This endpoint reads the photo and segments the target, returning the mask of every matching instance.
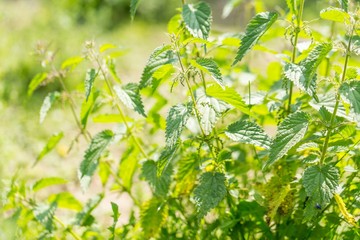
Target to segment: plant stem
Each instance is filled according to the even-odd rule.
[[[336,100],[333,112],[330,121],[330,123],[327,129],[327,133],[325,139],[321,155],[320,162],[321,166],[324,162],[331,134],[333,129],[333,125],[336,118],[336,114],[339,106],[340,100],[340,95],[339,91],[337,91],[336,96]],[[349,38],[347,47],[346,51],[346,55],[343,70],[342,77],[340,83],[340,84],[344,82],[345,80],[348,63],[348,60],[350,56],[350,51],[352,38],[353,36],[353,32],[355,28],[355,25],[354,25]]]
[[[81,240],[82,238],[75,233],[70,226],[66,226],[63,221],[58,218],[59,217],[53,216],[53,219],[57,222],[70,233],[70,236],[71,234],[73,238],[77,240]]]
[[[295,64],[296,56],[296,50],[298,42],[298,39],[300,31],[300,27],[302,19],[303,12],[305,0],[301,0],[300,4],[300,8],[298,13],[296,17],[297,17],[296,20],[295,33],[293,45],[291,62],[294,64]],[[288,104],[287,114],[290,114],[291,112],[291,106],[293,91],[293,83],[294,82],[290,81],[289,93]]]
[[[149,158],[137,138],[132,131],[132,130],[128,123],[127,123],[125,115],[121,107],[118,102],[119,101],[115,101],[115,105],[119,113],[121,118],[124,123],[127,130],[130,136],[133,140],[135,144],[140,151],[140,152],[145,158]],[[110,82],[105,73],[100,62],[99,61],[98,57],[91,51],[92,56],[95,60],[103,77],[108,88],[110,94],[113,99],[116,99],[115,93],[114,93],[111,82]]]
[[[77,126],[87,142],[89,142],[91,138],[91,136],[86,132],[84,128],[81,124],[76,113],[75,108],[76,105],[75,102],[67,88],[64,82],[63,78],[59,72],[54,68],[55,71],[58,76],[59,81],[63,89],[67,95],[70,101],[70,108],[73,116],[77,125]]]
[[[110,163],[108,162],[106,162],[107,165],[109,169],[110,173],[113,177],[116,183],[121,187],[122,187],[132,200],[134,204],[135,205],[140,207],[141,205],[141,203],[131,194],[131,190],[123,186],[123,184],[119,181],[118,177],[119,178],[116,173],[112,170],[112,167]]]
[[[184,66],[183,66],[179,52],[177,50],[177,58],[178,58],[182,73],[183,73],[184,77],[188,90],[190,93],[191,98],[194,105],[195,114],[200,128],[202,134],[205,139],[206,137],[206,135],[204,130],[201,125],[201,119],[200,114],[198,109],[196,100],[191,87],[188,76],[187,75]],[[216,155],[213,151],[213,147],[207,140],[206,142],[209,148],[213,158],[216,159]]]

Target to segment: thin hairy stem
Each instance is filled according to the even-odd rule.
[[[140,151],[140,152],[145,158],[149,158],[144,149],[140,143],[137,138],[132,131],[132,130],[126,119],[125,115],[120,105],[116,99],[116,97],[113,89],[112,84],[108,78],[97,56],[91,50],[91,54],[93,58],[96,62],[101,73],[104,79],[111,97],[115,100],[115,104],[116,107],[119,113],[120,117],[124,123],[128,133],[133,140],[135,144]]]
[[[325,162],[324,161],[327,151],[330,138],[333,129],[333,125],[336,118],[336,116],[340,101],[340,95],[339,91],[337,91],[336,96],[336,100],[334,109],[332,115],[331,114],[330,124],[328,127],[327,132],[322,150],[320,161],[320,165],[321,165]],[[348,61],[350,56],[351,43],[353,35],[353,32],[355,28],[355,25],[354,25],[349,38],[348,43],[346,50],[346,55],[344,64],[343,69],[342,77],[340,83],[340,84],[344,82],[345,81],[346,73],[348,65]]]
[[[82,238],[74,232],[70,226],[66,226],[64,222],[57,217],[55,216],[53,216],[53,219],[57,222],[64,228],[67,230],[65,231],[68,231],[73,238],[77,240],[82,240]]]

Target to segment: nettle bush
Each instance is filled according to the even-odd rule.
[[[360,166],[360,70],[359,66],[360,38],[359,2],[335,1],[320,12],[320,18],[310,21],[303,21],[304,0],[286,0],[288,9],[271,12],[259,12],[251,19],[243,33],[211,33],[211,9],[207,3],[185,3],[168,24],[169,41],[153,51],[138,83],[125,83],[119,76],[115,59],[119,55],[115,45],[107,44],[97,47],[94,42],[86,42],[83,56],[70,58],[57,67],[51,57],[44,62],[44,72],[39,74],[31,81],[28,92],[29,97],[40,86],[57,82],[61,90],[48,93],[41,107],[40,122],[46,121],[46,114],[57,101],[68,105],[79,132],[69,145],[69,154],[80,138],[89,143],[79,168],[68,171],[78,171],[79,190],[87,191],[93,180],[100,181],[99,194],[82,204],[72,192],[63,191],[69,181],[58,176],[40,179],[33,184],[19,183],[14,177],[3,194],[3,207],[8,217],[6,223],[16,223],[13,236],[17,239],[37,238],[42,239],[314,239],[359,239],[360,189],[358,170]],[[111,192],[126,193],[131,199],[133,206],[127,224],[117,224],[121,214],[119,207],[122,203],[106,198]],[[102,212],[114,222],[107,226],[94,216],[93,211],[104,201],[112,207],[113,213]],[[59,143],[66,132],[53,135],[37,158],[37,163]],[[84,69],[85,81],[80,87],[68,88],[73,72]],[[36,192],[57,184],[66,185],[47,198],[37,198]],[[152,196],[144,199],[133,186],[148,183]],[[132,1],[133,16],[139,1]],[[44,49],[39,49],[40,56],[49,56]],[[114,151],[120,152],[120,158],[114,158]]]

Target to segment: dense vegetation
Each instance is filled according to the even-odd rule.
[[[87,41],[82,49],[59,64],[50,45],[38,45],[36,51],[42,68],[31,81],[26,94],[29,98],[37,91],[48,91],[40,107],[40,123],[47,122],[47,115],[59,108],[73,121],[73,129],[54,127],[55,131],[34,161],[34,165],[39,165],[55,149],[65,158],[77,154],[82,145],[87,145],[77,169],[70,164],[66,170],[76,173],[78,179],[67,179],[59,175],[38,178],[35,182],[20,181],[17,174],[3,184],[1,207],[3,222],[0,227],[0,238],[9,239],[280,239],[359,239],[360,189],[359,173],[360,161],[360,67],[360,2],[346,0],[332,1],[319,12],[317,19],[303,20],[305,0],[287,0],[284,8],[279,7],[272,11],[266,11],[260,1],[255,1],[254,15],[242,33],[212,31],[212,10],[207,2],[188,3],[184,1],[167,26],[168,40],[153,51],[138,81],[123,79],[118,59],[124,54],[124,50],[115,44],[108,43],[99,45],[94,41]],[[129,8],[132,19],[142,2],[132,0]],[[223,14],[229,14],[242,1],[229,1]],[[80,77],[84,79],[78,86],[72,80]],[[62,141],[64,148],[56,148]]]

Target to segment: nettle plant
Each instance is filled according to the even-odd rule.
[[[117,72],[116,60],[117,54],[116,46],[108,43],[97,48],[95,42],[86,42],[84,56],[69,58],[58,69],[51,59],[45,64],[49,70],[39,74],[30,82],[29,95],[41,85],[57,81],[61,89],[46,96],[40,111],[40,122],[44,121],[47,113],[56,101],[68,103],[79,132],[69,148],[69,153],[80,137],[89,143],[78,171],[79,186],[86,192],[94,179],[100,179],[99,193],[84,205],[70,192],[60,191],[44,200],[36,198],[36,192],[49,186],[68,183],[61,177],[42,178],[31,186],[12,182],[4,197],[4,208],[13,215],[8,219],[18,224],[16,236],[38,236],[43,239],[150,239],[359,239],[360,182],[358,173],[360,165],[359,134],[360,114],[360,70],[359,66],[360,40],[359,2],[337,1],[320,12],[320,18],[310,21],[303,21],[304,0],[286,0],[288,9],[277,12],[259,12],[249,22],[244,33],[211,33],[211,9],[205,1],[193,4],[183,2],[182,8],[168,23],[169,42],[155,49],[151,55],[138,83],[124,83]],[[118,225],[120,202],[107,200],[109,192],[127,193],[134,204],[127,224]],[[112,207],[113,225],[105,226],[95,219],[93,212],[104,201]],[[81,87],[68,89],[67,84],[73,72],[82,67],[86,69],[85,80]],[[41,160],[65,136],[62,132],[52,136],[37,160]],[[143,186],[147,181],[153,194],[146,200],[135,191],[134,186]],[[90,124],[113,123],[113,130],[106,129],[94,134]],[[138,1],[132,1],[131,14],[135,14]],[[114,158],[116,150],[121,152],[119,158]],[[46,51],[40,51],[41,55],[48,56]]]

